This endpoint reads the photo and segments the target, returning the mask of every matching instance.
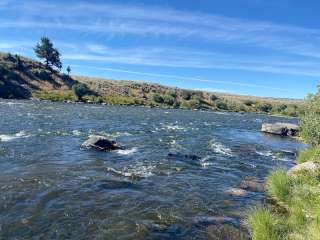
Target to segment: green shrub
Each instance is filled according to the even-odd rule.
[[[300,152],[298,157],[298,161],[299,163],[303,163],[309,161],[320,161],[320,148],[318,147],[312,147],[305,149],[306,150]]]
[[[210,100],[213,102],[219,99],[216,95],[214,95],[214,94],[210,96]]]
[[[216,101],[216,107],[219,109],[224,110],[228,110],[228,106],[227,103],[224,102],[220,100]]]
[[[201,101],[204,97],[203,94],[203,92],[199,91],[192,91],[191,94],[192,96],[191,97],[192,99]]]
[[[169,95],[174,98],[178,97],[177,96],[177,94],[176,90],[171,90],[169,91],[168,91],[167,95]]]
[[[268,209],[266,208],[261,207],[255,209],[250,213],[247,221],[250,226],[252,234],[252,240],[281,240],[287,230],[285,225],[282,224],[285,222],[282,218],[280,218],[274,214]]]
[[[88,86],[82,83],[77,83],[72,86],[72,89],[75,95],[78,100],[82,100],[82,99],[85,95],[89,95],[90,91],[91,90],[87,87]]]
[[[161,95],[157,94],[154,94],[153,97],[153,101],[157,103],[161,103],[159,104],[164,103],[164,99]]]
[[[168,105],[172,106],[174,104],[175,100],[175,98],[170,95],[165,95],[163,98],[163,102]]]
[[[257,103],[257,108],[259,111],[269,113],[272,109],[273,108],[271,104],[269,103],[259,103],[258,105]]]
[[[281,104],[276,107],[276,111],[281,112],[282,112],[287,109],[287,105],[285,104]]]
[[[301,137],[308,143],[314,146],[320,145],[320,97],[318,93],[317,95],[313,95],[309,96],[305,110],[304,114],[301,116],[300,133]]]
[[[33,93],[33,97],[41,100],[60,101],[75,101],[75,97],[72,91],[68,90],[62,91],[57,90],[54,90],[50,91],[38,91]]]
[[[181,105],[183,108],[190,109],[200,109],[201,107],[201,103],[197,100],[191,100],[189,101],[183,101]]]
[[[255,104],[255,102],[249,99],[248,100],[244,100],[244,102],[243,103],[247,106],[251,106]]]
[[[90,95],[86,95],[82,97],[82,100],[85,102],[99,103],[100,104],[104,102],[104,98],[100,96]]]
[[[267,182],[267,189],[269,194],[275,199],[281,202],[286,203],[288,200],[290,196],[290,180],[285,171],[281,170],[276,170],[268,177]]]
[[[173,105],[174,108],[180,108],[181,104],[180,102],[176,101],[175,101]]]
[[[190,100],[192,97],[192,91],[187,90],[183,90],[182,93],[182,98],[185,100]]]
[[[115,104],[126,105],[133,105],[141,103],[141,100],[138,99],[134,97],[131,97],[119,95],[109,95],[104,97],[104,102],[111,104],[117,105]]]

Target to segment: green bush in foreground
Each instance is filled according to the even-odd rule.
[[[283,202],[287,201],[290,194],[290,181],[285,171],[281,170],[276,170],[268,177],[267,182],[267,186],[268,192],[271,196],[279,201]]]
[[[257,239],[267,239],[265,236],[271,237],[269,239],[294,240],[305,239],[311,240],[318,239],[316,232],[320,227],[320,172],[312,172],[304,171],[289,176],[282,170],[277,170],[268,177],[267,184],[268,194],[279,203],[272,207],[260,208],[251,212],[248,218],[248,222],[252,232],[253,240]],[[270,222],[275,222],[276,226],[275,226]]]
[[[252,240],[278,240],[282,239],[286,232],[286,227],[287,226],[283,225],[284,221],[283,219],[272,213],[269,209],[261,207],[255,209],[250,213],[247,221],[251,227],[251,230]]]

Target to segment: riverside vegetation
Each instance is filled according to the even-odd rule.
[[[288,99],[265,98],[249,96],[232,95],[230,94],[188,90],[164,86],[157,84],[135,81],[130,81],[110,80],[86,77],[74,76],[70,76],[71,70],[70,66],[67,66],[66,73],[61,73],[62,65],[59,52],[48,38],[42,38],[40,42],[36,45],[35,50],[37,57],[44,60],[44,64],[40,62],[24,57],[7,53],[0,53],[0,98],[15,98],[22,99],[33,98],[42,100],[61,101],[68,101],[73,102],[78,101],[90,103],[129,105],[143,105],[153,107],[195,109],[222,111],[245,112],[257,112],[296,117],[302,112],[304,101]]]
[[[248,223],[251,229],[253,240],[320,240],[320,166],[315,163],[320,163],[320,89],[317,94],[308,96],[305,112],[301,117],[301,136],[305,142],[309,144],[309,148],[301,152],[298,158],[298,164],[295,171],[290,171],[287,173],[283,170],[275,170],[267,179],[267,191],[272,201],[268,205],[252,210],[248,217]],[[310,167],[306,168],[306,162]]]

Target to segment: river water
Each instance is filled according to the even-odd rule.
[[[207,229],[212,225],[211,217],[225,217],[233,219],[241,224],[248,208],[264,200],[264,193],[248,191],[245,196],[233,196],[226,192],[229,188],[236,187],[247,175],[263,180],[273,168],[289,168],[294,164],[295,154],[305,146],[294,139],[275,137],[260,133],[261,124],[265,122],[289,122],[296,123],[297,119],[288,119],[250,113],[246,114],[154,109],[139,107],[108,106],[38,102],[32,101],[10,101],[0,100],[0,239],[211,239]],[[80,145],[92,134],[103,135],[114,139],[127,148],[121,150],[107,153],[80,149]]]

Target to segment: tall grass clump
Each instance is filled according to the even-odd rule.
[[[267,208],[261,207],[259,207],[251,211],[248,218],[248,222],[251,227],[251,230],[252,240],[282,240],[286,232],[286,226],[282,224],[284,223],[283,219],[279,217],[273,213]]]
[[[290,198],[290,180],[285,171],[283,170],[276,170],[268,177],[267,181],[267,185],[268,193],[275,199],[283,203],[287,203],[289,196]]]
[[[309,161],[313,161],[317,162],[320,161],[320,148],[316,147],[312,147],[308,148],[299,153],[298,160],[299,163],[303,163]]]

